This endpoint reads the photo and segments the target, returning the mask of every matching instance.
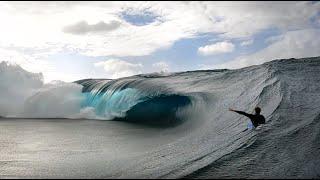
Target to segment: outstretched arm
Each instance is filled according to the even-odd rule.
[[[245,112],[236,110],[229,108],[229,111],[232,111],[237,113],[240,114],[244,115],[248,117],[251,115]]]

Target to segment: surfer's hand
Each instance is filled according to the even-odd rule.
[[[236,111],[234,109],[230,108],[229,107],[229,111]]]

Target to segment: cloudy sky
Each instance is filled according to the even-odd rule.
[[[233,69],[262,63],[270,60],[282,58],[320,56],[320,2],[156,2],[112,2],[0,2],[0,61],[8,61],[19,65],[30,72],[43,72],[45,83],[54,80],[72,81],[85,78],[117,78],[141,73],[162,72],[173,72],[190,70],[224,68]]]

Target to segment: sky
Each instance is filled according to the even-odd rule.
[[[88,1],[56,2],[51,1],[43,2],[9,2],[1,1],[0,6],[0,60],[19,65],[28,71],[36,73],[42,73],[45,82],[60,80],[68,82],[86,78],[119,78],[143,73],[164,72],[174,72],[207,69],[218,69],[222,68],[233,69],[259,64],[276,59],[320,56],[320,2],[315,1],[273,2],[235,2],[182,1],[150,2],[144,1],[132,2],[118,1],[92,2]]]

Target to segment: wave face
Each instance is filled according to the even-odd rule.
[[[185,72],[162,75],[139,75],[114,80],[106,79],[87,79],[69,83],[44,87],[40,83],[40,89],[28,97],[26,101],[29,108],[24,108],[22,115],[30,115],[45,118],[47,109],[39,104],[45,104],[54,110],[55,117],[80,118],[126,121],[132,123],[152,125],[169,127],[171,142],[134,157],[135,161],[131,161],[128,165],[124,165],[114,174],[110,171],[108,177],[123,178],[177,178],[181,177],[200,178],[233,178],[312,177],[319,177],[320,171],[319,165],[320,159],[320,57],[313,58],[278,60],[255,66],[234,70],[212,70]],[[246,130],[248,119],[244,117],[228,111],[229,107],[250,112],[257,106],[262,107],[262,113],[266,118],[267,124],[258,130]],[[47,97],[57,97],[56,91],[63,99]]]

